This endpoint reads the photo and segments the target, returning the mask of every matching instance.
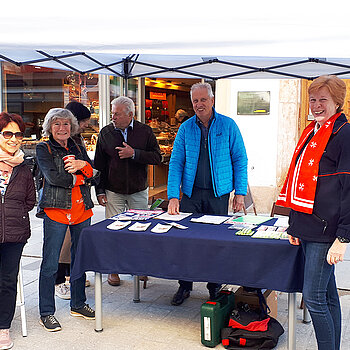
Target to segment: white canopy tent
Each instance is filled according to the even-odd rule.
[[[28,64],[88,73],[116,75],[126,79],[136,77],[191,78],[197,77],[217,80],[224,78],[299,78],[312,79],[323,74],[335,74],[342,78],[350,78],[350,22],[347,17],[348,0],[336,0],[327,3],[299,0],[288,2],[277,0],[250,0],[246,1],[220,0],[214,2],[179,0],[174,1],[148,0],[137,0],[126,2],[109,0],[91,1],[69,1],[49,2],[42,0],[35,0],[25,3],[2,2],[0,10],[0,59],[19,65]],[[288,340],[288,349],[295,349],[295,340],[291,335]],[[295,297],[290,301],[295,303]]]
[[[87,73],[106,74],[119,76],[125,79],[139,77],[188,78],[198,77],[215,80],[225,78],[251,78],[255,79],[268,78],[297,78],[312,79],[323,74],[335,74],[342,78],[350,78],[350,59],[342,58],[289,57],[227,56],[174,55],[148,54],[134,54],[128,55],[107,53],[81,52],[72,52],[53,50],[31,50],[19,48],[17,49],[0,49],[0,59],[19,65],[30,64],[59,69],[73,70],[83,74]]]
[[[47,10],[47,2],[38,0],[28,4],[22,4],[16,9],[9,1],[1,5],[0,48],[0,59],[17,64],[34,64],[47,67],[72,70],[82,73],[92,73],[118,75],[127,78],[147,76],[175,78],[188,78],[199,77],[211,79],[232,78],[300,78],[312,79],[322,74],[335,74],[342,78],[350,78],[349,20],[341,17],[347,7],[347,1],[334,1],[331,7],[297,0],[289,4],[274,0],[264,2],[255,0],[242,3],[220,0],[214,3],[180,0],[169,4],[159,0],[146,2],[137,0],[127,4],[104,0],[98,2],[71,2],[64,0],[54,4],[54,8]]]

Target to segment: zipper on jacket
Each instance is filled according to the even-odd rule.
[[[3,236],[1,242],[2,243],[6,242],[5,241],[5,216],[4,203],[6,192],[8,189],[15,176],[17,176],[17,172],[18,173],[15,169],[17,168],[14,168],[9,181],[6,188],[4,195],[3,196],[0,192],[1,200],[1,207],[2,225],[2,230]]]
[[[212,166],[213,168],[212,161],[212,157],[210,145],[210,130],[212,129],[209,129],[208,132],[208,139],[207,137],[208,143],[208,149],[210,164],[211,176],[213,188],[214,193],[217,198],[218,196],[216,188],[215,179],[213,173],[213,171]]]
[[[318,220],[322,222],[323,226],[323,229],[322,234],[324,234],[326,229],[328,225],[328,222],[325,220],[321,218],[317,215],[314,213],[313,214]]]
[[[5,239],[5,219],[4,215],[5,217],[4,204],[4,194],[3,196],[0,192],[1,200],[1,207],[2,223],[2,234],[3,234],[2,238],[1,243],[4,243]]]

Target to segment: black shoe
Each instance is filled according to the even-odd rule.
[[[88,304],[84,304],[84,306],[80,308],[71,308],[70,314],[73,316],[79,317],[83,317],[85,319],[90,320],[94,320],[95,318],[95,311],[91,308],[90,308]]]
[[[46,330],[50,332],[59,331],[62,329],[60,324],[55,317],[56,316],[50,315],[46,316],[41,316],[39,322],[45,329]]]
[[[190,290],[187,290],[182,287],[179,287],[178,291],[175,293],[171,302],[172,305],[176,306],[181,305],[184,301],[186,299],[190,296]]]
[[[220,292],[221,286],[219,286],[209,290],[209,294],[210,300],[214,300],[218,298],[220,296]]]

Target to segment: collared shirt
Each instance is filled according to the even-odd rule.
[[[128,129],[130,128],[133,129],[134,124],[134,120],[133,117],[130,123],[127,128],[124,129],[124,130],[117,128],[114,129],[120,131],[123,137],[125,142],[127,142]]]
[[[212,114],[210,118],[208,123],[208,127],[205,127],[205,126],[201,120],[196,115],[196,122],[199,127],[200,127],[201,131],[201,136],[202,138],[203,136],[207,143],[209,129],[214,118],[214,114],[212,111]]]
[[[320,129],[321,125],[318,123],[316,123],[314,129],[314,134],[316,134],[316,132]]]

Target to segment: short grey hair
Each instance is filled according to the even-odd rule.
[[[208,93],[208,96],[211,98],[215,97],[214,96],[211,85],[208,83],[202,83],[201,82],[193,84],[191,88],[190,93],[191,101],[192,99],[192,92],[197,89],[203,89],[203,88],[207,89]]]
[[[72,112],[67,109],[61,108],[51,108],[47,113],[44,119],[43,126],[43,136],[49,136],[53,133],[51,133],[51,129],[52,123],[58,119],[66,119],[70,121],[71,127],[71,136],[77,134],[79,130],[79,126],[78,122],[76,118],[72,113]]]
[[[128,97],[122,96],[116,98],[111,101],[111,105],[121,104],[125,106],[127,114],[131,112],[133,117],[134,117],[135,113],[135,105],[133,101],[133,100]]]

